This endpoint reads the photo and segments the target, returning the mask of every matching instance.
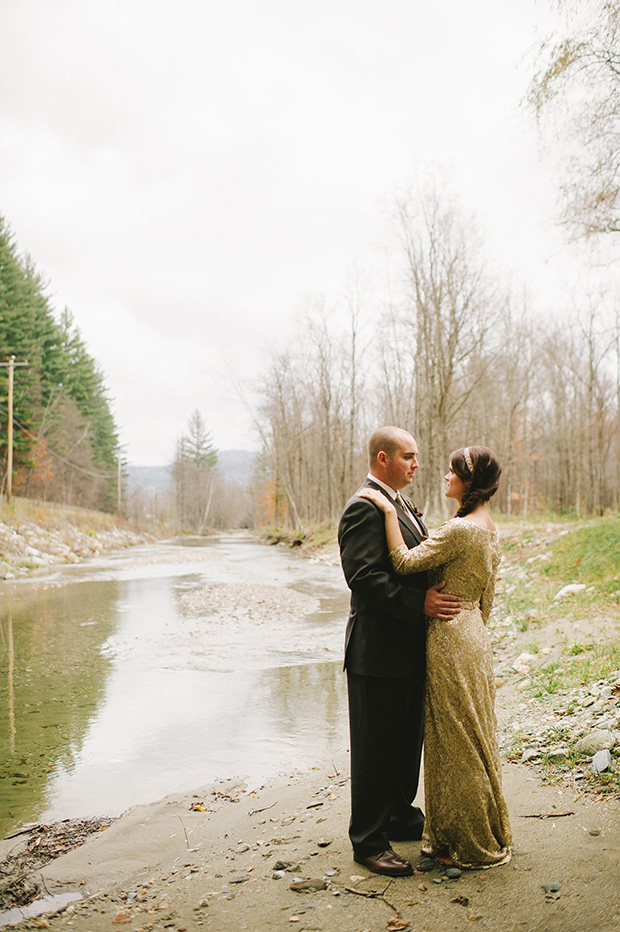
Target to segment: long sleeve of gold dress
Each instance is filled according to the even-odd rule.
[[[501,556],[498,535],[464,518],[453,518],[445,523],[433,536],[410,551],[403,545],[390,553],[393,566],[401,575],[428,569],[431,585],[445,579],[445,592],[461,596],[462,611],[450,621],[427,619],[427,675],[424,750],[424,768],[426,819],[422,847],[423,853],[431,856],[448,853],[457,866],[465,868],[484,868],[505,863],[510,859],[512,840],[507,810],[501,788],[501,768],[496,734],[495,685],[491,645],[485,626],[492,606],[496,571]]]

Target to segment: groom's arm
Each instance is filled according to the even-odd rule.
[[[348,504],[341,519],[338,536],[343,570],[348,585],[353,593],[385,612],[405,621],[423,620],[427,591],[403,586],[388,565],[384,517],[377,507],[367,500],[360,498]]]

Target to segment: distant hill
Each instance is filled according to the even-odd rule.
[[[128,465],[124,468],[128,479],[129,488],[143,488],[150,491],[164,492],[170,490],[172,486],[172,473],[171,466],[157,466],[153,467]],[[232,480],[236,481],[243,485],[249,483],[252,478],[258,454],[254,452],[241,450],[226,450],[218,452],[218,470]]]
[[[171,466],[159,466],[153,467],[129,465],[125,467],[125,472],[127,476],[129,488],[143,488],[150,491],[153,489],[158,492],[164,492],[170,490],[172,483]]]
[[[256,464],[258,457],[258,453],[250,451],[240,450],[227,450],[218,452],[218,467],[219,471],[230,479],[243,484],[249,483],[253,477]]]

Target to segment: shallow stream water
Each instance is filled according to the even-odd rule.
[[[252,785],[282,771],[300,770],[330,759],[347,747],[346,696],[341,663],[348,594],[339,566],[313,562],[290,551],[264,546],[244,536],[217,539],[169,541],[118,553],[78,566],[65,566],[36,577],[0,585],[0,836],[30,822],[117,814],[132,805],[149,802],[173,792],[194,789],[218,779],[246,778]]]

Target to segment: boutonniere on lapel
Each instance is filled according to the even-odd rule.
[[[417,508],[409,498],[402,496],[408,507],[416,517],[421,519],[424,513],[417,509]]]

